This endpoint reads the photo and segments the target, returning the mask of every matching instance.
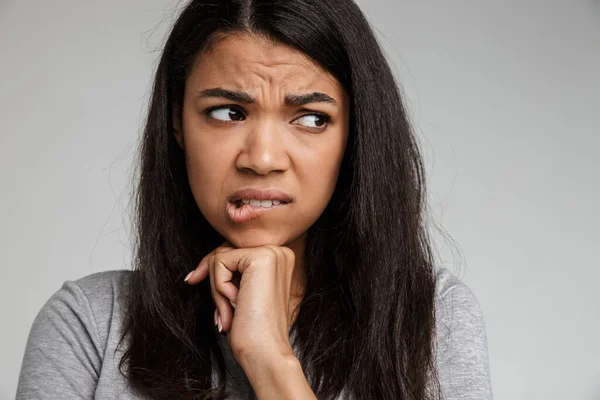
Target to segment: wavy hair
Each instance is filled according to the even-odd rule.
[[[226,240],[205,220],[194,201],[187,176],[184,154],[173,136],[173,116],[180,118],[186,81],[195,59],[228,34],[253,33],[301,51],[337,78],[349,95],[351,112],[348,141],[335,190],[323,214],[308,231],[306,249],[307,285],[292,332],[294,347],[312,388],[319,399],[334,399],[342,393],[356,399],[437,399],[441,396],[435,363],[435,269],[424,219],[425,187],[422,159],[394,77],[365,16],[352,0],[193,0],[184,7],[166,40],[154,77],[152,93],[139,153],[139,177],[135,191],[135,247],[125,328],[120,344],[127,345],[119,367],[133,387],[155,399],[227,399],[225,362],[212,321],[215,305],[210,294],[209,279],[191,288],[182,279],[205,255]]]

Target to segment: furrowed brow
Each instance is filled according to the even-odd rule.
[[[312,103],[316,103],[321,102],[328,103],[332,104],[337,107],[338,105],[335,99],[324,93],[320,92],[314,92],[309,94],[291,94],[286,96],[285,100],[285,104],[289,106],[300,106]]]
[[[196,97],[197,99],[206,98],[224,98],[236,102],[250,104],[254,102],[255,98],[247,92],[230,90],[222,88],[212,88],[199,91]],[[315,92],[307,94],[288,94],[285,98],[285,104],[288,106],[301,106],[312,103],[319,103],[319,102],[332,104],[337,107],[338,105],[337,101],[333,98],[326,94],[321,92]]]
[[[249,94],[245,92],[240,91],[236,91],[220,88],[213,88],[209,89],[206,89],[199,92],[196,97],[197,99],[206,98],[224,98],[232,101],[249,104],[254,102],[254,98]]]

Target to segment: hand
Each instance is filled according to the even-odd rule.
[[[228,332],[228,340],[233,353],[240,364],[251,359],[253,364],[277,360],[294,354],[290,344],[288,331],[291,324],[290,317],[290,295],[295,259],[295,253],[287,247],[271,245],[251,248],[234,248],[228,241],[202,259],[198,266],[187,278],[187,284],[195,285],[210,276],[211,293],[217,307],[215,311],[215,322],[221,330]],[[234,275],[241,274],[239,288],[233,283]]]

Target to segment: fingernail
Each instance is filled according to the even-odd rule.
[[[214,325],[217,326],[218,322],[218,309],[215,309],[214,318]]]
[[[218,317],[218,326],[219,334],[222,330],[222,325],[220,315]]]
[[[187,282],[194,272],[195,271],[191,271],[191,273],[190,271],[184,279],[184,282]]]
[[[236,307],[236,303],[232,302],[234,301],[229,300],[230,302],[230,303],[235,310]]]

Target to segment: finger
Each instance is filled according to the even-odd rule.
[[[211,294],[215,303],[218,313],[218,326],[219,332],[225,332],[229,330],[231,326],[231,321],[233,317],[233,312],[232,307],[229,302],[229,299],[219,292],[216,287],[215,274],[215,267],[217,255],[214,254],[207,258],[211,290]]]
[[[218,318],[217,326],[220,332],[228,332],[231,328],[231,324],[233,317],[233,310],[230,304],[228,299],[224,296],[213,290],[212,296],[213,294],[214,301],[216,305],[216,311]]]
[[[293,250],[292,250],[288,247],[284,246],[280,246],[280,251],[281,249],[283,256],[284,254],[285,262],[289,264],[291,263],[293,266],[295,259],[295,254]]]
[[[213,253],[211,252],[201,260],[201,261],[195,269],[188,273],[188,275],[184,278],[184,282],[191,285],[197,284],[205,279],[208,273],[208,264],[207,260]]]
[[[223,295],[227,297],[231,304],[235,309],[237,300],[237,295],[239,290],[233,282],[233,272],[220,264],[218,260],[219,255],[217,253],[215,264],[214,277],[213,281],[215,282],[216,290]]]
[[[232,325],[234,313],[233,308],[237,307],[237,297],[239,290],[232,281],[235,272],[239,270],[240,265],[247,262],[248,249],[238,249],[230,248],[229,250],[216,252],[212,257],[208,259],[209,267],[209,274],[211,281],[211,287],[213,298],[219,309],[221,316],[222,327],[224,331],[229,331]]]
[[[267,246],[259,248],[246,248],[234,249],[227,252],[221,252],[215,255],[217,264],[224,267],[233,273],[238,272],[242,275],[252,265],[287,265],[289,262],[282,261],[289,258],[289,253],[287,257],[283,251],[276,246]],[[276,273],[276,268],[274,269],[268,269],[262,273]],[[293,257],[293,251],[289,250],[289,252]],[[289,273],[291,279],[291,270]]]
[[[211,261],[210,275],[212,279],[211,284],[217,294],[213,296],[222,295],[229,303],[232,308],[226,307],[226,314],[221,317],[222,326],[225,331],[229,331],[232,325],[234,314],[234,310],[237,306],[237,297],[239,290],[232,281],[233,277],[233,272],[225,266],[220,258],[223,253],[217,253]]]
[[[198,283],[205,279],[208,274],[208,265],[207,261],[209,257],[219,252],[224,252],[232,250],[234,248],[229,241],[225,241],[223,244],[205,256],[198,265],[196,269],[189,272],[184,279],[184,282],[193,285]]]

